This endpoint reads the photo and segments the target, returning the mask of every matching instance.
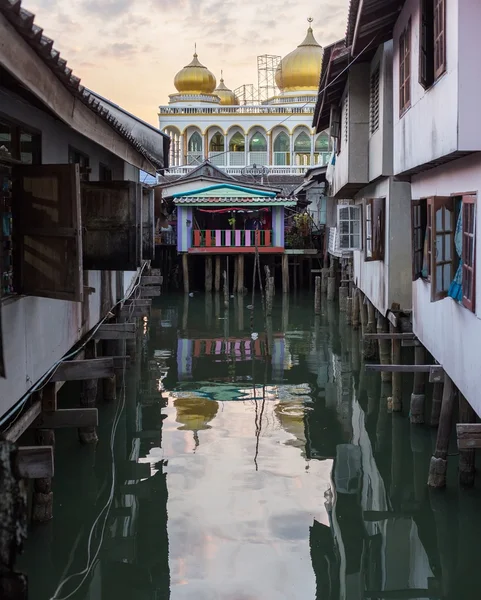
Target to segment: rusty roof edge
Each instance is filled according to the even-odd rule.
[[[316,128],[318,132],[326,128],[319,126],[319,122],[324,109],[326,94],[328,88],[332,82],[330,81],[331,67],[332,63],[337,59],[346,55],[347,57],[349,50],[345,44],[345,39],[341,39],[324,48],[323,60],[321,70],[318,96],[314,112],[312,126]],[[335,77],[339,77],[338,73]]]
[[[27,42],[70,93],[76,97],[92,111],[108,124],[157,170],[161,170],[167,167],[168,154],[163,156],[163,161],[160,161],[155,157],[133,136],[125,128],[101,103],[80,84],[80,78],[73,75],[72,70],[67,65],[67,61],[61,57],[59,52],[53,48],[53,40],[43,35],[43,29],[34,23],[34,14],[21,7],[21,0],[0,0],[0,11],[23,39]]]

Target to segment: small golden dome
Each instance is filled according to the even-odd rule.
[[[195,52],[192,61],[176,74],[174,81],[174,85],[179,93],[200,94],[211,94],[214,90],[216,86],[216,80],[214,75],[203,65],[199,62],[197,53]]]
[[[312,91],[316,91],[318,88],[322,62],[322,48],[317,42],[314,37],[312,28],[309,26],[306,37],[302,43],[297,48],[282,59],[276,71],[276,83],[279,89],[283,92]],[[312,20],[313,19],[309,19],[309,24]]]
[[[220,105],[238,105],[239,103],[237,98],[232,90],[231,90],[225,85],[223,77],[221,71],[221,78],[219,84],[215,90],[214,89],[214,94],[220,98]]]

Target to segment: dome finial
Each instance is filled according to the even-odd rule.
[[[223,71],[221,68],[221,82],[225,81],[223,79]]]
[[[311,17],[310,16],[307,20],[309,24],[308,31],[311,32],[312,32],[312,28],[311,26],[314,19]]]
[[[198,57],[197,50],[197,45],[195,41],[194,48],[195,48],[194,53],[194,57],[196,58]]]

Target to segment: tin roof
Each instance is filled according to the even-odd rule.
[[[0,13],[6,18],[16,31],[37,54],[40,58],[69,92],[83,103],[96,115],[106,122],[140,154],[156,168],[160,170],[166,168],[168,159],[169,137],[159,131],[159,135],[162,136],[162,151],[155,155],[147,150],[130,132],[131,128],[113,115],[96,97],[80,84],[80,78],[74,75],[71,68],[67,67],[67,62],[53,46],[53,40],[43,35],[43,29],[34,23],[35,15],[21,7],[21,0],[0,0]]]
[[[381,44],[391,39],[394,26],[406,0],[351,0],[349,7],[346,35],[346,46],[351,47],[351,53],[353,56],[360,51],[373,39],[372,45],[375,49]]]
[[[295,205],[297,201],[295,198],[287,198],[278,196],[273,192],[249,188],[228,184],[219,184],[185,192],[181,192],[173,195],[175,204],[192,205],[211,205],[213,204],[221,206],[237,204],[250,205],[254,204],[259,205]]]

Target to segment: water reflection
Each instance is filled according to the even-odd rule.
[[[249,310],[250,300],[235,298],[226,312],[219,297],[163,298],[153,310],[148,326],[137,341],[137,360],[128,377],[127,407],[120,425],[116,453],[119,479],[112,508],[107,520],[102,550],[86,584],[74,597],[78,599],[246,599],[357,600],[364,598],[423,598],[462,600],[478,597],[473,579],[481,524],[477,490],[461,491],[455,486],[442,493],[430,493],[425,485],[431,440],[428,428],[410,426],[407,417],[388,412],[389,385],[362,370],[359,334],[348,328],[333,305],[325,306],[322,316],[314,317],[311,300],[277,295],[272,318],[265,323],[260,309]],[[105,502],[111,472],[107,447],[101,443],[90,457],[67,436],[59,436],[57,454],[56,515],[47,541],[45,529],[33,532],[22,567],[29,572],[33,600],[49,598],[62,576],[83,568],[89,527]],[[102,406],[100,440],[108,439],[115,407]],[[82,480],[82,499],[71,497],[72,463]],[[38,549],[47,542],[49,549],[39,562]]]

